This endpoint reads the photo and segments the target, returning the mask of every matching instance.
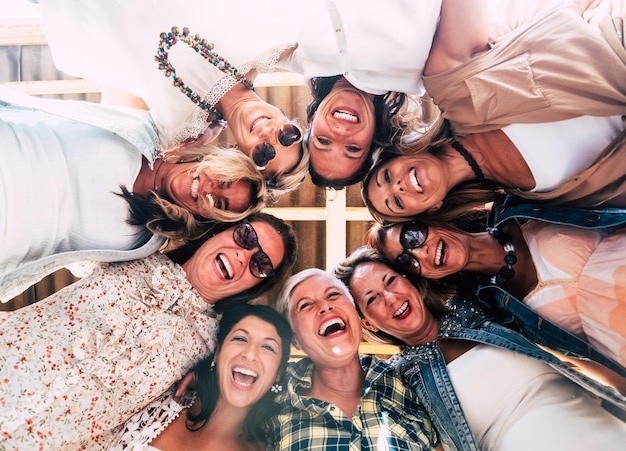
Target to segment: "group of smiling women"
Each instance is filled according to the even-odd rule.
[[[52,53],[59,70],[106,84],[102,104],[33,98],[3,88],[0,92],[0,132],[6,164],[1,166],[0,299],[5,302],[53,271],[75,262],[96,261],[92,274],[34,304],[0,316],[0,446],[4,449],[258,449],[619,450],[626,441],[626,234],[626,164],[622,116],[626,115],[626,51],[623,44],[623,4],[617,0],[380,1],[344,0],[219,4],[195,1],[179,6],[156,0],[101,2],[38,0]],[[291,276],[297,256],[297,238],[287,223],[259,210],[301,184],[308,172],[315,185],[336,188],[362,182],[364,202],[378,223],[369,231],[368,244],[356,250],[330,272],[310,268]],[[304,128],[254,92],[255,74],[280,69],[302,74],[312,92]],[[401,347],[389,361],[358,355],[362,338]],[[230,128],[236,148],[218,148],[215,140],[225,127]],[[434,117],[425,117],[426,92],[437,108]],[[288,364],[292,344],[307,357]]]

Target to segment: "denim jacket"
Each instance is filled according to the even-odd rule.
[[[489,308],[498,310],[504,316],[499,320],[508,325],[512,325],[526,336],[536,342],[545,345],[566,355],[595,360],[626,378],[626,368],[595,350],[584,340],[561,328],[538,314],[500,287],[495,285],[478,286],[477,295],[480,301]],[[488,221],[488,227],[496,227],[510,219],[530,219],[585,228],[608,228],[626,224],[626,209],[617,208],[585,209],[562,207],[544,206],[522,202],[513,196],[508,196],[503,203],[494,205]]]
[[[391,358],[390,363],[400,371],[408,384],[411,385],[426,408],[440,435],[441,442],[446,450],[466,451],[479,450],[452,385],[443,355],[437,341],[425,345],[413,346],[404,346],[401,353]],[[440,321],[439,339],[460,339],[499,347],[543,361],[556,371],[602,399],[607,409],[622,417],[626,412],[626,398],[610,387],[604,386],[565,364],[557,358],[518,333],[490,320],[482,314],[480,308],[468,301],[452,300],[450,304],[450,312]]]
[[[488,227],[496,227],[510,219],[534,219],[556,224],[568,225],[590,229],[612,227],[626,224],[626,208],[604,208],[586,209],[543,205],[530,203],[527,200],[508,195],[503,202],[494,205],[488,220]]]

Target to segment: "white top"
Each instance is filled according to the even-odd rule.
[[[290,71],[304,74],[307,81],[314,77],[342,75],[355,87],[372,94],[383,94],[390,90],[420,95],[424,93],[421,77],[430,49],[439,18],[441,0],[418,1],[410,0],[398,0],[382,2],[378,0],[319,0],[306,2],[301,13],[307,20],[297,37],[298,46],[288,59],[281,61],[279,65]]]
[[[626,425],[601,408],[599,400],[540,361],[498,347],[479,344],[447,365],[448,372],[466,418],[481,450],[495,450],[499,451],[556,450],[580,451],[592,449],[621,450],[626,442]]]
[[[516,146],[529,167],[535,179],[536,185],[532,192],[550,192],[574,175],[589,167],[606,147],[623,129],[623,121],[620,116],[601,117],[583,116],[577,118],[549,123],[533,124],[514,124],[504,127],[503,131]]]
[[[192,34],[199,34],[215,45],[215,51],[245,73],[253,65],[260,72],[273,71],[272,59],[278,51],[294,41],[298,3],[290,0],[273,0],[233,2],[222,1],[186,0],[183,5],[177,6],[163,0],[138,1],[116,0],[98,1],[68,0],[40,0],[44,28],[56,66],[65,73],[97,81],[120,88],[144,99],[151,112],[164,147],[168,148],[190,138],[195,138],[205,131],[208,125],[207,113],[199,108],[173,85],[171,77],[165,77],[155,60],[161,33],[170,31],[173,26],[189,28]],[[233,80],[207,62],[181,41],[171,49],[170,59],[178,74],[190,88],[213,104],[233,85],[219,85],[226,79]],[[208,92],[218,83],[215,93]]]
[[[141,228],[127,224],[129,216],[128,205],[124,199],[112,193],[120,192],[119,184],[123,184],[130,189],[140,169],[142,156],[130,144],[113,134],[86,124],[71,122],[42,112],[13,109],[8,111],[3,109],[0,113],[0,137],[3,163],[0,167],[0,209],[3,213],[0,220],[0,272],[12,271],[22,262],[65,251],[97,248],[108,249],[134,248],[142,241]]]
[[[128,225],[129,212],[127,201],[114,193],[120,193],[120,183],[131,189],[140,169],[143,155],[152,163],[157,142],[156,134],[149,113],[122,108],[111,108],[92,103],[60,100],[36,99],[6,90],[0,90],[0,138],[3,163],[0,169],[0,299],[7,300],[25,288],[16,279],[26,266],[36,267],[40,278],[58,268],[48,257],[76,252],[137,249],[149,240],[150,235],[145,228]],[[157,250],[150,245],[149,254]]]

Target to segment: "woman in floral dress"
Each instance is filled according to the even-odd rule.
[[[295,258],[295,238],[290,228],[282,221],[270,215],[257,214],[237,225],[224,225],[222,232],[187,244],[166,256],[158,253],[146,258],[125,263],[103,264],[89,276],[37,303],[17,311],[3,313],[0,319],[0,449],[101,449],[107,446],[121,424],[167,389],[201,359],[214,350],[214,336],[217,323],[214,312],[234,302],[245,302],[270,289],[288,275]]]

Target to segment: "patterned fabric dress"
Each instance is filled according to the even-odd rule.
[[[161,254],[155,254],[144,259],[116,264],[102,264],[93,274],[37,303],[17,311],[3,313],[0,317],[0,450],[65,449],[104,449],[125,421],[152,401],[188,372],[199,360],[213,351],[217,322],[211,305],[204,301],[188,282],[183,269]]]
[[[525,303],[536,312],[572,333],[588,341],[594,348],[626,367],[626,270],[626,227],[610,231],[591,230],[536,221],[529,221],[521,227],[537,270],[538,284],[524,299]]]

